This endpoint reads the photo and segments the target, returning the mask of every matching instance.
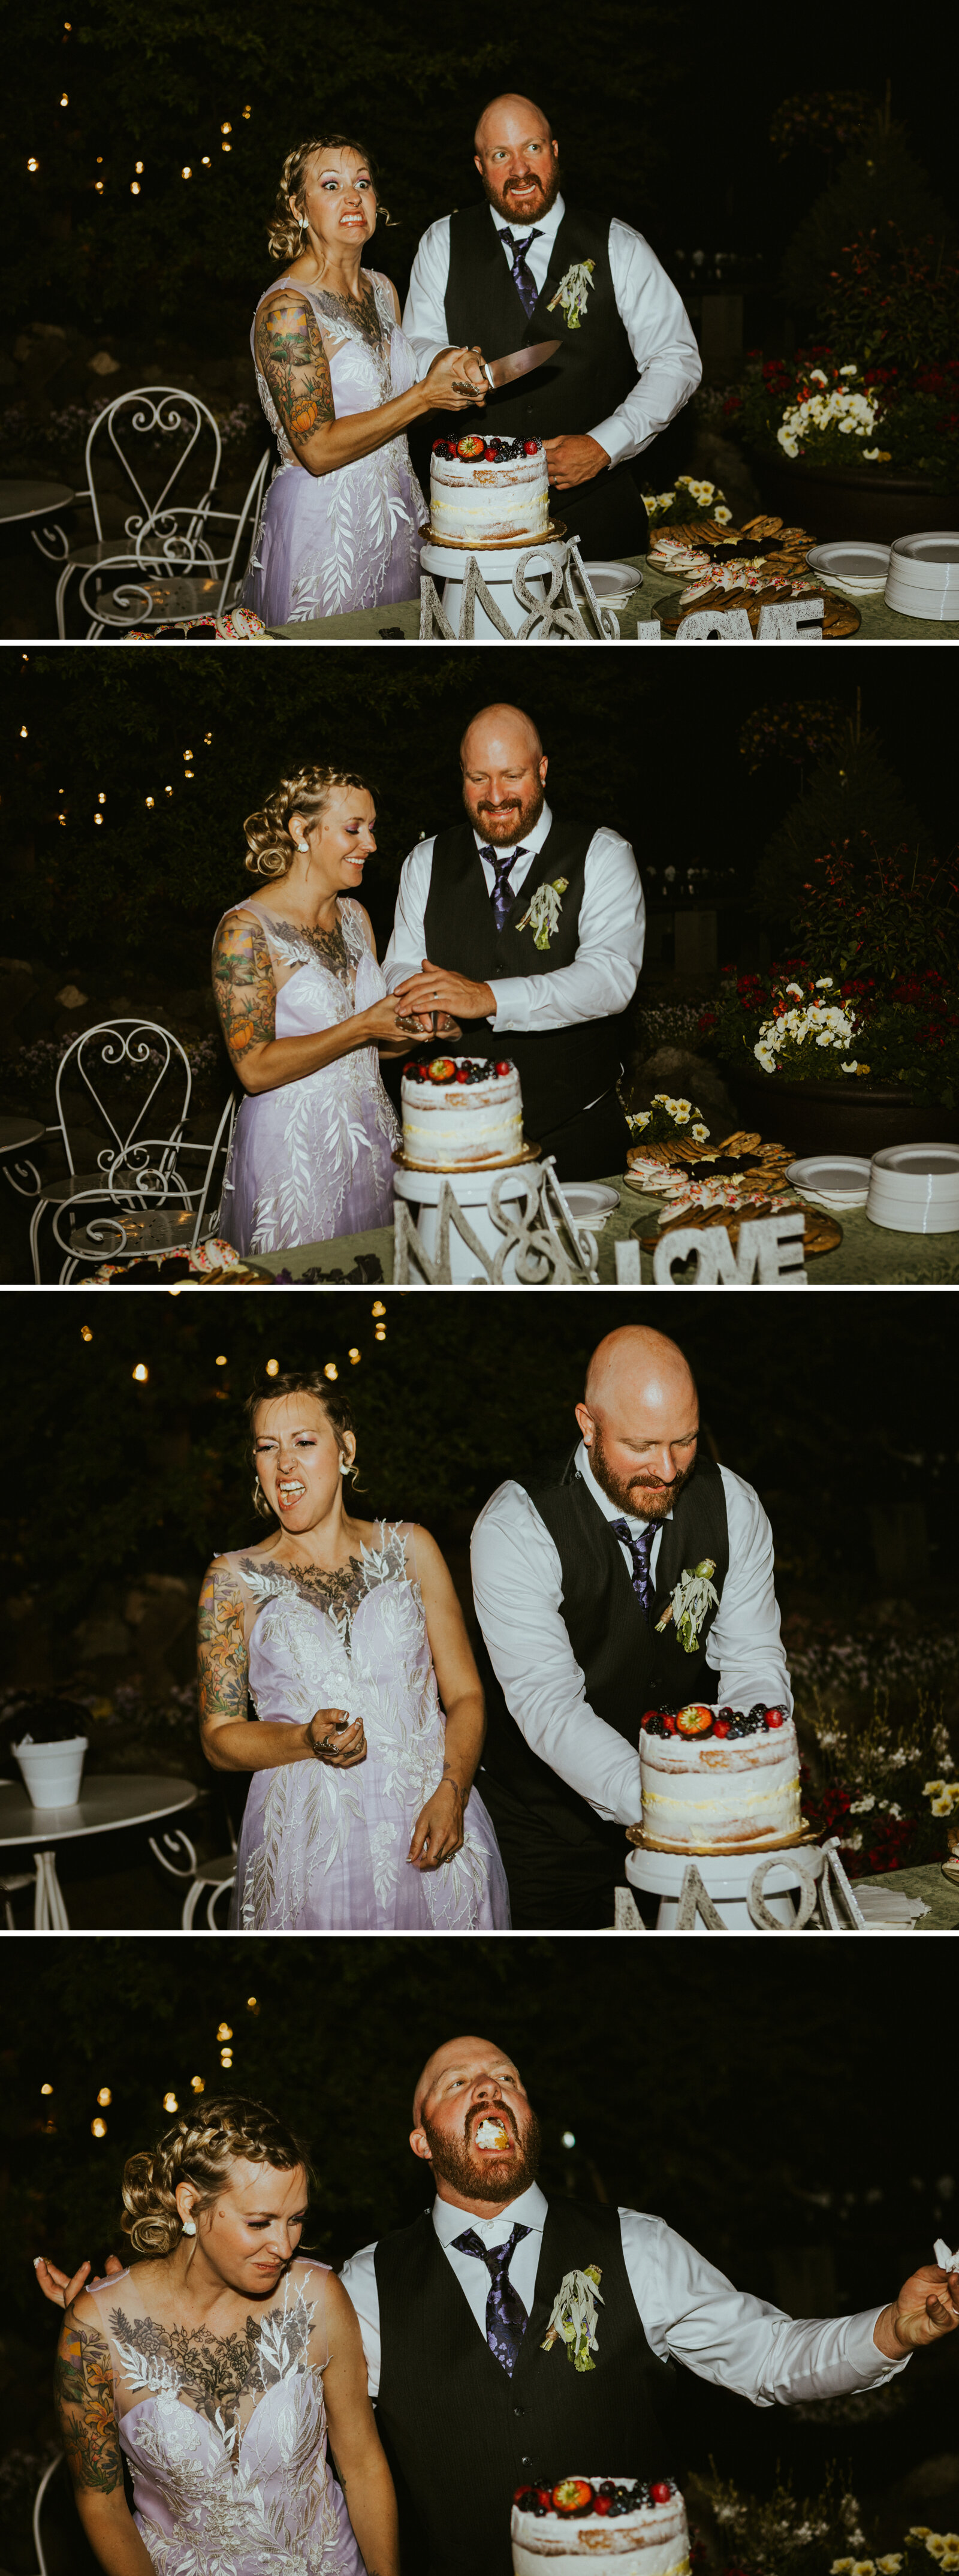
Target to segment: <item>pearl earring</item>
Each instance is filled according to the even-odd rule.
[[[196,2227],[195,2223],[191,2218],[187,2218],[182,2223],[182,2231],[183,2235],[192,2237],[196,2235]]]
[[[296,845],[298,852],[308,852],[308,844],[305,840],[301,840]]]
[[[339,1464],[339,1471],[341,1475],[347,1474],[350,1470],[350,1460],[341,1457]]]

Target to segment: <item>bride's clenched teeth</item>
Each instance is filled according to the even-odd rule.
[[[282,1481],[278,1486],[278,1496],[281,1503],[288,1503],[305,1494],[305,1487],[300,1481],[286,1483]]]

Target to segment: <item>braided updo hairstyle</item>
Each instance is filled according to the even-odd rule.
[[[125,2163],[122,2190],[124,2209],[121,2225],[139,2255],[167,2256],[179,2242],[183,2228],[174,2197],[180,2182],[190,2182],[198,2193],[195,2209],[206,2210],[223,2192],[232,2165],[238,2158],[288,2172],[302,2165],[309,2176],[307,2152],[289,2129],[265,2105],[243,2096],[215,2098],[191,2114],[181,2115],[153,2149],[135,2154]]]
[[[267,227],[270,255],[276,260],[292,260],[303,247],[302,223],[305,219],[303,184],[310,163],[314,156],[331,151],[348,150],[356,154],[369,174],[377,197],[377,215],[388,227],[391,220],[387,208],[379,204],[378,179],[372,159],[365,147],[356,137],[333,132],[302,143],[288,153],[283,165],[274,212]]]
[[[365,779],[330,765],[307,764],[298,772],[282,779],[263,807],[246,818],[243,826],[248,848],[245,864],[248,871],[263,879],[280,879],[290,871],[296,853],[289,829],[289,817],[295,812],[301,813],[309,827],[321,819],[336,788],[345,788],[372,793]]]
[[[281,1373],[257,1383],[248,1399],[246,1410],[251,1444],[254,1440],[257,1409],[263,1402],[307,1393],[321,1404],[337,1439],[342,1455],[344,1435],[356,1438],[355,1418],[349,1398],[318,1371]],[[253,1495],[254,1507],[260,1517],[273,1520],[276,1516],[256,1478]],[[350,1481],[357,1486],[357,1469],[350,1470]]]

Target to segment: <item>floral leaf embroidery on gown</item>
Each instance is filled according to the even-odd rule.
[[[363,1719],[368,1751],[364,1762],[342,1771],[321,1762],[284,1764],[253,1776],[243,1823],[237,1869],[237,1919],[244,1929],[507,1927],[509,1922],[505,1880],[490,1820],[475,1788],[468,1802],[464,1847],[436,1871],[420,1872],[406,1861],[413,1825],[442,1777],[445,1733],[419,1583],[408,1570],[403,1528],[378,1525],[378,1537],[336,1575],[239,1553],[231,1560],[256,1609],[248,1645],[250,1692],[260,1718],[306,1723],[322,1708],[337,1707]]]

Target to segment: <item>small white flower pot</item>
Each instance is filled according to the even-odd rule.
[[[33,1806],[39,1809],[69,1807],[77,1804],[88,1741],[84,1736],[54,1743],[34,1743],[27,1741],[12,1748]]]

